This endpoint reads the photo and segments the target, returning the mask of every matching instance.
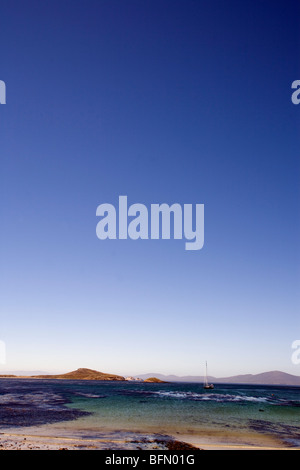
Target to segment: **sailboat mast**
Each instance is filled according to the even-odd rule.
[[[206,372],[204,384],[204,389],[213,389],[214,387],[214,385],[212,384],[208,384],[207,368],[207,360],[206,363]]]

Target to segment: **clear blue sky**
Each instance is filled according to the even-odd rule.
[[[0,270],[1,302],[0,339],[6,343],[7,363],[0,369],[66,371],[82,366],[126,375],[150,372],[203,375],[205,359],[209,362],[209,373],[217,376],[280,369],[300,376],[300,368],[291,363],[291,342],[300,338],[299,249],[300,230],[299,209],[300,198],[299,177],[300,106],[291,104],[291,83],[300,77],[299,52],[299,1],[183,0],[60,0],[42,1],[0,0],[1,79],[7,83],[7,104],[0,107],[1,162],[0,166],[1,266]],[[96,207],[105,202],[117,205],[118,195],[127,195],[129,203],[205,203],[205,245],[201,251],[185,251],[183,240],[99,240],[96,236]]]

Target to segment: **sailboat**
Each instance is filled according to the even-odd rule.
[[[213,384],[209,384],[207,378],[207,361],[206,364],[206,374],[205,376],[203,388],[206,389],[214,389],[214,385]]]

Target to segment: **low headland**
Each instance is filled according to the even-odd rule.
[[[151,377],[144,380],[131,377],[124,377],[120,375],[105,373],[90,369],[86,368],[78,368],[77,370],[73,371],[63,374],[57,374],[27,375],[22,375],[4,374],[0,375],[0,379],[3,378],[11,378],[34,379],[50,379],[73,380],[87,380],[110,381],[136,381],[150,383],[165,383],[167,382],[155,377]]]

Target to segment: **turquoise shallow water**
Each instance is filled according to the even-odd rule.
[[[180,435],[224,437],[230,442],[244,437],[244,441],[252,437],[270,437],[286,446],[300,446],[300,387],[229,385],[217,384],[214,390],[204,390],[202,384],[188,383],[161,383],[157,384],[128,382],[69,381],[61,380],[1,379],[0,384],[0,428],[23,427],[55,423],[71,435],[74,430],[81,430],[92,435],[101,432],[115,431],[153,433]]]

